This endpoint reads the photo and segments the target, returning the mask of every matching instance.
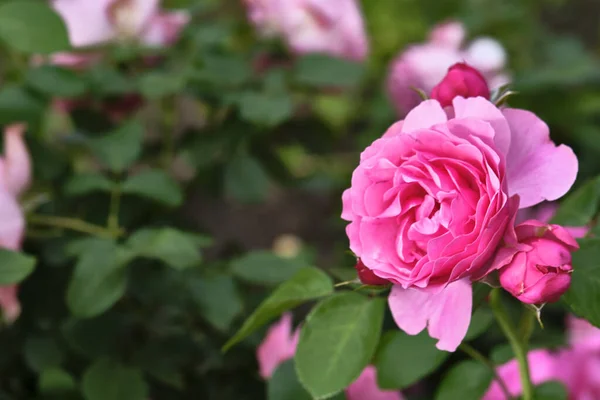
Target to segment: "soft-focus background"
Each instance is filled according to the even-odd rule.
[[[511,106],[529,109],[549,123],[554,141],[571,144],[580,159],[579,183],[600,173],[600,2],[586,0],[363,0],[361,6],[370,49],[364,62],[352,62],[324,55],[294,55],[277,38],[263,39],[257,35],[240,0],[164,0],[162,9],[187,10],[191,18],[175,38],[150,49],[121,42],[88,51],[103,54],[98,61],[61,67],[45,54],[60,46],[40,28],[58,22],[34,11],[6,9],[7,3],[44,3],[36,0],[0,1],[0,124],[28,123],[26,138],[34,169],[32,184],[20,201],[28,220],[23,251],[37,258],[36,270],[19,285],[20,314],[13,323],[8,317],[0,333],[0,399],[173,400],[181,399],[234,400],[266,399],[266,385],[259,375],[255,350],[264,335],[264,329],[224,354],[220,348],[272,289],[306,264],[323,268],[342,281],[354,278],[355,259],[349,252],[341,214],[341,193],[348,185],[360,152],[398,119],[386,87],[390,62],[410,44],[424,42],[433,26],[452,18],[463,23],[470,39],[491,36],[506,48],[506,68],[518,93],[509,99]],[[387,359],[410,399],[431,399],[447,369],[467,356],[437,352],[427,340],[428,353],[408,348],[388,349]],[[499,363],[513,357],[484,306],[475,320],[474,344]],[[545,330],[534,331],[533,347],[562,345],[565,308],[560,302],[544,309]],[[424,357],[435,358],[441,366],[434,374],[419,374],[419,363]],[[295,313],[298,320],[308,309],[301,308]],[[396,329],[389,317],[385,329]]]

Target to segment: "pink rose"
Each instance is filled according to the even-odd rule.
[[[269,379],[280,364],[292,358],[295,353],[298,341],[299,333],[299,328],[292,333],[292,315],[286,312],[281,319],[270,327],[264,340],[259,346],[257,350],[257,357],[261,376],[265,379]],[[386,391],[382,390],[377,386],[376,371],[375,366],[367,366],[360,375],[345,391],[346,396],[348,400],[403,400],[403,396],[398,391]]]
[[[570,314],[567,319],[568,334],[569,342],[573,347],[586,348],[592,351],[596,352],[600,351],[600,329],[594,326],[584,319],[575,317]]]
[[[557,361],[556,356],[546,350],[534,350],[529,352],[527,356],[530,372],[530,377],[533,384],[536,385],[553,380],[557,379]],[[497,368],[498,375],[502,379],[511,395],[516,397],[522,394],[522,387],[520,379],[519,369],[517,361],[513,359]],[[494,379],[482,400],[507,400],[502,391],[498,382]]]
[[[524,303],[533,304],[540,304],[557,301],[570,285],[572,269],[571,262],[571,252],[577,250],[579,246],[573,237],[563,228],[557,225],[548,225],[534,220],[530,220],[518,225],[515,229],[518,245],[517,252],[511,257],[505,258],[496,265],[500,268],[499,276],[502,287]],[[499,257],[504,253],[499,252]]]
[[[477,70],[464,63],[457,63],[450,67],[447,74],[441,82],[433,88],[431,95],[432,99],[438,100],[443,107],[451,106],[453,99],[458,96],[466,98],[471,97],[482,97],[488,99],[490,98],[490,92],[485,79]]]
[[[430,335],[439,339],[438,348],[454,352],[467,332],[471,313],[471,280],[481,279],[491,271],[490,263],[508,226],[512,227],[518,207],[529,207],[546,199],[553,200],[565,194],[574,182],[578,170],[577,159],[571,149],[563,145],[557,147],[550,140],[547,126],[531,112],[514,109],[499,109],[485,99],[456,97],[453,102],[453,116],[449,118],[436,100],[424,101],[407,115],[406,119],[393,125],[361,154],[360,163],[353,174],[351,187],[344,192],[342,218],[351,222],[346,229],[351,249],[375,275],[395,283],[388,301],[397,325],[410,334],[416,334],[428,326]]]
[[[82,48],[96,46],[116,41],[129,40],[136,40],[147,46],[155,47],[166,46],[174,43],[178,38],[180,32],[189,21],[189,15],[185,11],[169,12],[162,11],[159,7],[160,0],[52,0],[51,4],[55,10],[63,19],[67,27],[71,44],[75,48]],[[101,56],[97,53],[81,54],[61,53],[50,57],[50,62],[78,69],[85,68],[96,61]]]
[[[392,61],[386,84],[389,95],[399,115],[405,115],[422,100],[412,88],[420,89],[429,94],[432,90],[444,77],[451,66],[457,63],[465,62],[480,72],[486,80],[489,87],[493,89],[508,83],[509,79],[503,72],[506,61],[506,55],[504,50],[498,42],[490,38],[480,38],[473,41],[470,45],[463,47],[465,31],[461,23],[456,21],[451,21],[436,26],[432,31],[427,42],[410,46],[402,52]]]
[[[4,155],[0,160],[0,219],[2,223],[0,230],[0,247],[12,250],[20,249],[25,231],[25,219],[18,201],[18,196],[28,188],[31,180],[31,160],[23,136],[25,132],[25,125],[17,124],[6,127],[4,133]],[[0,286],[0,306],[6,321],[13,322],[20,313],[20,306],[18,298],[16,285]]]
[[[368,44],[360,9],[356,0],[245,0],[248,10],[249,19],[264,37],[281,35],[295,54],[323,53],[352,60],[361,61],[366,57],[368,50]]]

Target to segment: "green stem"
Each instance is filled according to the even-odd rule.
[[[533,332],[535,325],[535,311],[525,307],[519,323],[519,330],[520,336],[522,343],[528,343],[531,336]]]
[[[490,304],[494,314],[501,328],[508,339],[518,363],[522,387],[523,389],[523,400],[533,400],[533,386],[530,377],[527,356],[527,347],[526,343],[521,341],[516,330],[511,322],[501,301],[501,293],[500,289],[493,289],[490,295]]]
[[[458,348],[475,360],[478,361],[490,369],[495,379],[498,383],[502,392],[507,400],[512,400],[513,398],[510,393],[506,384],[502,378],[498,374],[495,366],[490,360],[477,350],[468,344],[464,342]]]
[[[39,225],[71,230],[105,238],[111,238],[119,236],[121,232],[117,230],[112,230],[86,222],[82,220],[73,218],[41,215],[37,215],[33,214],[28,216],[28,222]]]
[[[163,145],[163,158],[164,168],[168,171],[171,167],[175,154],[175,134],[174,130],[175,120],[175,97],[170,96],[163,99],[161,103],[163,115],[162,127]]]

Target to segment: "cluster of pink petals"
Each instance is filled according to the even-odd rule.
[[[500,109],[485,99],[456,97],[450,109],[446,110],[435,100],[424,101],[410,112],[405,119],[392,125],[384,135],[365,149],[353,174],[351,188],[344,192],[342,218],[350,222],[347,229],[351,249],[375,275],[394,283],[389,299],[390,308],[398,326],[410,334],[415,334],[427,327],[431,336],[439,339],[438,348],[454,352],[467,332],[471,314],[471,281],[480,279],[501,266],[492,264],[493,257],[507,234],[513,233],[512,241],[517,242],[513,227],[518,208],[530,207],[543,201],[558,199],[570,189],[576,177],[578,166],[577,158],[569,147],[552,144],[547,125],[529,111],[508,108]]]
[[[532,382],[536,385],[550,381],[558,381],[564,384],[567,389],[569,400],[592,400],[600,398],[600,329],[594,327],[586,321],[570,316],[568,320],[569,334],[569,347],[553,352],[543,349],[531,351],[528,355],[529,366]],[[512,360],[498,367],[498,374],[504,382],[512,396],[519,396],[522,392],[517,360]],[[494,381],[490,386],[482,400],[506,400],[498,383]]]
[[[31,179],[31,160],[23,136],[25,132],[25,126],[20,124],[7,127],[4,132],[4,155],[0,160],[0,215],[2,222],[0,230],[0,247],[12,250],[18,250],[21,246],[25,231],[25,219],[17,198],[29,186]],[[0,287],[0,304],[5,320],[12,323],[19,315],[21,310],[17,295],[17,285]]]
[[[261,376],[265,379],[269,379],[280,364],[292,358],[295,353],[299,336],[299,330],[292,331],[292,315],[286,312],[281,319],[270,327],[265,338],[257,350],[257,357]],[[398,391],[388,391],[382,390],[377,386],[376,371],[375,367],[371,365],[365,368],[361,374],[345,391],[346,396],[348,400],[403,400],[403,396]]]
[[[102,45],[117,41],[136,41],[146,46],[153,47],[167,46],[176,42],[182,29],[188,23],[190,18],[187,12],[183,11],[168,12],[161,9],[159,0],[52,0],[51,4],[63,19],[67,27],[71,44],[75,48],[84,48]],[[83,54],[59,53],[51,56],[50,60],[53,64],[76,68],[85,68],[98,59],[101,55],[94,53]]]
[[[362,61],[368,53],[368,43],[360,9],[357,0],[244,0],[248,10],[249,19],[264,37],[281,36],[293,52],[297,54],[322,53],[351,60]]]
[[[508,83],[509,79],[504,72],[506,61],[506,54],[504,49],[496,40],[486,37],[477,38],[465,47],[464,43],[466,34],[464,26],[460,22],[452,21],[436,26],[432,31],[427,42],[410,46],[399,54],[394,60],[391,65],[387,81],[387,89],[393,104],[399,115],[403,116],[421,101],[420,97],[412,88],[421,89],[427,94],[441,81],[451,66],[457,63],[465,62],[479,71],[487,80],[488,85],[492,90]]]

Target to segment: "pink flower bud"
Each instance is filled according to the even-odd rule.
[[[557,225],[547,225],[535,220],[529,220],[517,226],[515,230],[519,244],[517,253],[499,270],[499,276],[502,287],[523,302],[530,304],[539,304],[557,301],[562,294],[570,287],[572,269],[571,262],[571,252],[576,250],[580,247],[566,229]]]
[[[438,100],[443,107],[452,105],[452,101],[455,97],[460,96],[465,98],[472,97],[476,97],[480,96],[489,99],[490,97],[490,90],[483,75],[479,71],[465,63],[457,63],[450,67],[445,77],[438,85],[434,87],[431,94],[431,98]]]
[[[358,274],[359,279],[363,284],[373,286],[380,286],[390,284],[388,280],[381,278],[374,274],[372,270],[370,270],[359,258],[355,268]]]

